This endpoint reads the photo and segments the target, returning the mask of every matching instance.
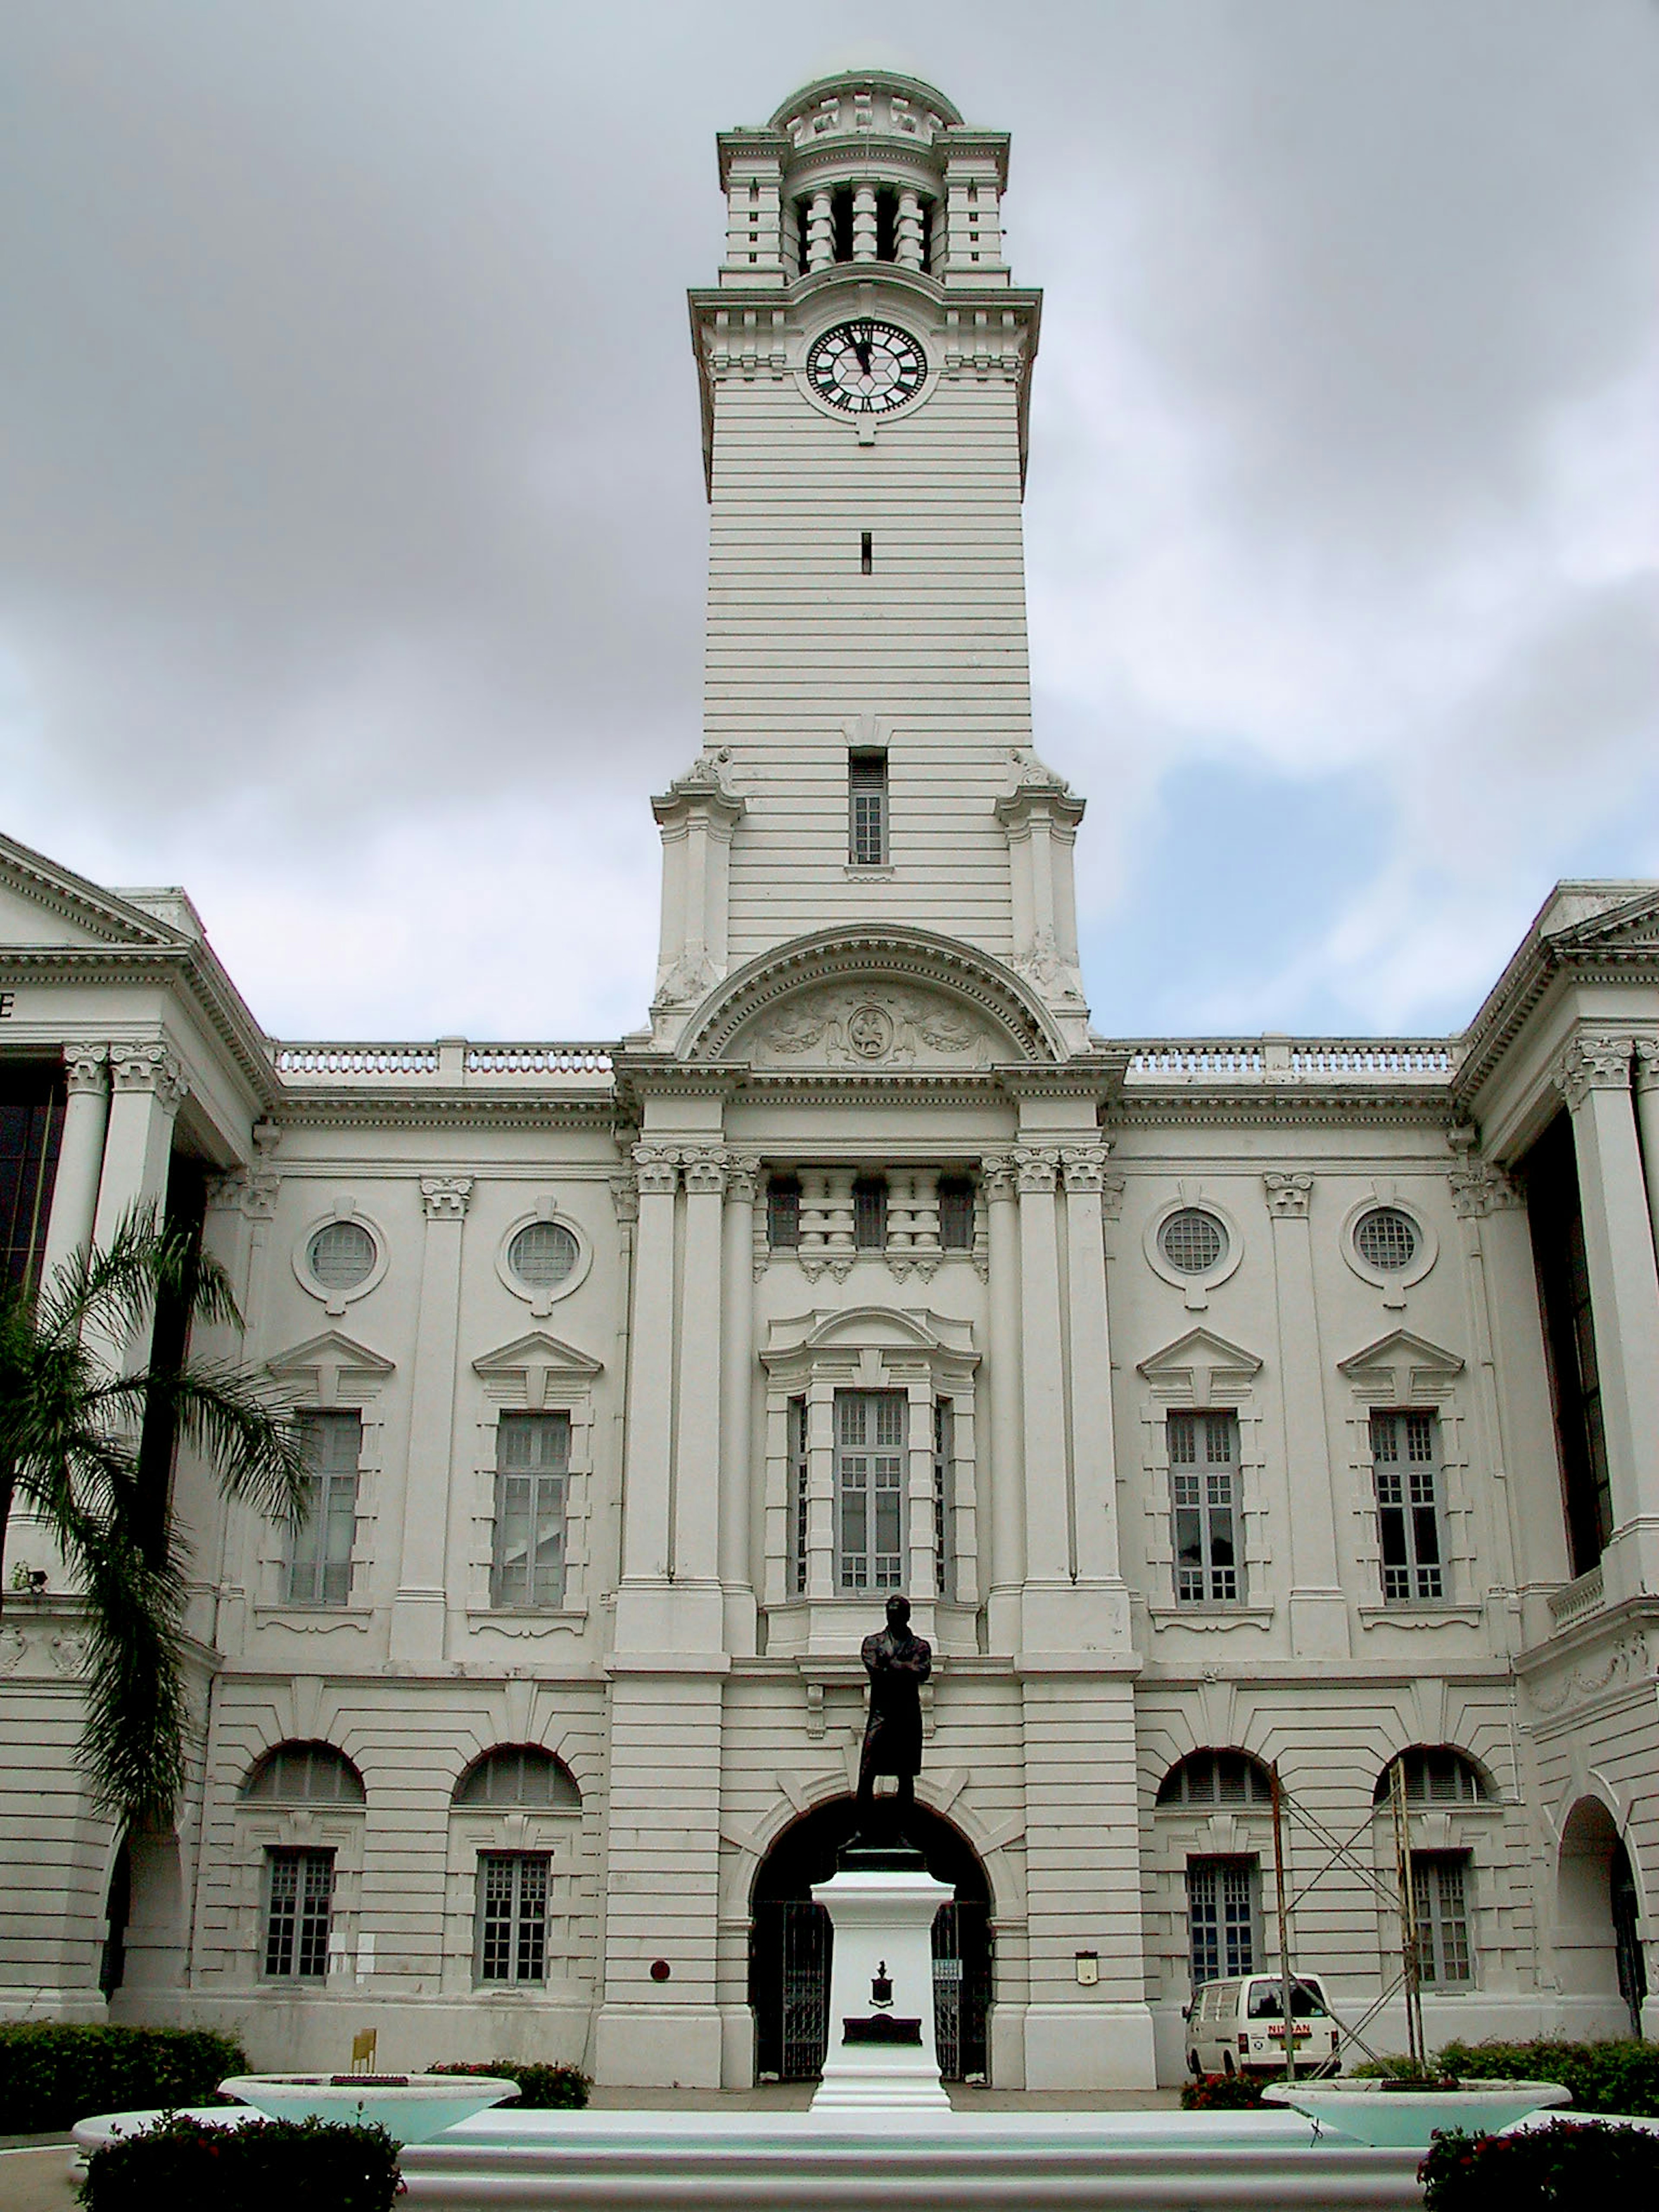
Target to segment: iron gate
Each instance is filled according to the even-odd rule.
[[[755,1954],[776,2008],[757,2003],[760,2069],[786,2080],[814,2079],[821,2075],[828,2041],[828,2012],[833,1932],[827,1913],[811,1900],[784,1899],[757,1906],[754,1927]],[[988,1930],[985,1906],[972,1902],[947,1905],[935,1917],[932,1938],[937,2057],[943,2078],[957,2081],[986,2072],[986,2026],[990,1990]]]

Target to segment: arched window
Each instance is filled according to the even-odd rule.
[[[454,1806],[473,1810],[538,1808],[574,1812],[580,1810],[580,1792],[568,1770],[550,1753],[532,1745],[499,1747],[480,1757],[465,1772],[455,1790]]]
[[[1271,1803],[1271,1780],[1267,1768],[1251,1754],[1237,1750],[1204,1749],[1191,1753],[1171,1768],[1158,1789],[1158,1806],[1232,1806]]]
[[[1492,1794],[1482,1774],[1472,1760],[1453,1746],[1409,1746],[1398,1755],[1405,1766],[1405,1793],[1408,1805],[1465,1805],[1488,1802]],[[1392,1759],[1379,1773],[1374,1790],[1374,1802],[1382,1804],[1392,1790]]]
[[[365,1800],[364,1784],[356,1765],[334,1747],[321,1741],[289,1741],[276,1747],[261,1757],[248,1778],[242,1793],[245,1799],[271,1802],[362,1805]]]

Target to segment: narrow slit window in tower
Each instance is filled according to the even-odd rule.
[[[854,867],[885,866],[888,860],[888,790],[887,755],[880,750],[853,750],[848,755],[849,830],[849,861]]]
[[[872,573],[872,532],[866,530],[861,533],[860,546],[860,559],[861,573],[867,575]]]

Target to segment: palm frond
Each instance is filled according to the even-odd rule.
[[[308,1468],[301,1432],[286,1399],[260,1379],[229,1366],[193,1363],[177,1372],[142,1374],[131,1379],[139,1390],[173,1404],[179,1437],[216,1468],[223,1493],[276,1519],[296,1525],[305,1510]]]
[[[85,1585],[89,1650],[85,1719],[76,1757],[89,1778],[99,1808],[131,1826],[169,1823],[185,1777],[185,1737],[189,1718],[183,1675],[184,1578],[174,1558],[152,1563],[134,1534],[116,1520],[83,1531],[78,1550]]]

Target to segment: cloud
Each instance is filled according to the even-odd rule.
[[[711,133],[764,115],[822,64],[797,24],[726,4],[619,6],[600,15],[542,0],[71,0],[5,22],[0,182],[15,216],[0,245],[0,744],[9,829],[106,880],[185,880],[262,1019],[292,1032],[631,1027],[650,993],[657,884],[647,796],[696,750],[705,507],[682,288],[710,276],[722,236]],[[1555,874],[1659,866],[1632,794],[1650,788],[1659,322],[1652,298],[1659,15],[1632,0],[1525,11],[1494,0],[1121,0],[1111,8],[916,0],[903,28],[915,62],[971,115],[1015,133],[1008,229],[1018,276],[1047,286],[1027,530],[1040,743],[1092,798],[1079,856],[1098,1018],[1109,1025],[1432,1026],[1463,1018]],[[1173,968],[1147,850],[1176,854],[1188,816],[1204,823],[1218,951],[1188,927]],[[1264,864],[1303,886],[1302,919],[1238,896]],[[887,35],[890,11],[856,0],[836,29],[853,52]]]

